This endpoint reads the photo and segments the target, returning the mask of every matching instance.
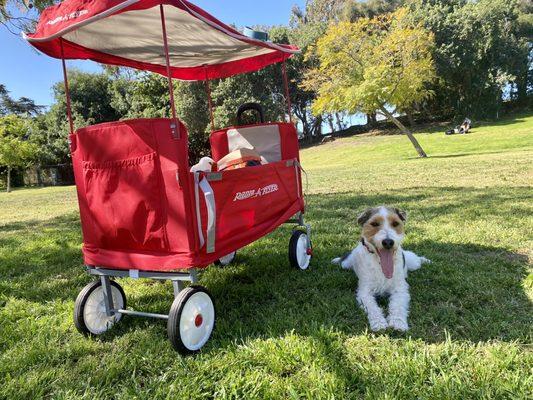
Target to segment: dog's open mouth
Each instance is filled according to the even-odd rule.
[[[380,262],[383,273],[387,279],[391,279],[393,275],[394,267],[393,259],[394,251],[395,250],[389,249],[385,249],[383,248],[378,250],[378,254],[380,259]]]

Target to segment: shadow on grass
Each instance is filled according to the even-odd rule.
[[[411,328],[407,336],[430,342],[444,342],[448,333],[452,338],[474,342],[494,339],[526,343],[531,333],[533,307],[521,284],[527,275],[528,260],[526,256],[491,243],[458,243],[425,240],[424,226],[441,223],[449,215],[454,215],[460,232],[462,223],[491,223],[494,218],[507,219],[510,215],[518,219],[528,217],[528,210],[515,203],[530,199],[529,187],[500,189],[444,188],[428,188],[406,191],[392,191],[374,196],[343,194],[311,196],[308,219],[314,225],[315,255],[311,269],[305,272],[288,270],[286,258],[287,233],[279,230],[268,239],[272,244],[256,245],[253,252],[242,252],[238,261],[248,265],[229,268],[216,274],[207,272],[205,281],[217,301],[219,312],[217,337],[220,339],[229,332],[239,332],[235,340],[257,337],[279,336],[293,330],[300,334],[314,336],[324,327],[332,327],[348,335],[363,333],[368,327],[366,316],[356,305],[354,295],[358,278],[351,272],[343,271],[330,265],[330,260],[355,244],[358,231],[354,226],[356,213],[369,205],[394,204],[413,212],[412,220],[418,223],[410,228],[416,240],[408,240],[406,247],[433,260],[433,264],[411,274],[409,280],[412,289]],[[385,332],[393,337],[405,335],[394,332]]]
[[[79,289],[80,283],[85,281],[83,277],[82,260],[80,248],[81,236],[78,214],[74,213],[44,221],[30,221],[9,223],[0,227],[0,295],[11,297],[22,298],[29,301],[44,302],[60,299],[64,300],[75,298]]]
[[[358,231],[354,223],[358,210],[378,204],[393,204],[413,212],[411,232],[421,239],[408,240],[407,248],[433,260],[433,264],[411,274],[409,278],[412,296],[409,336],[429,342],[442,342],[448,333],[454,338],[475,342],[496,339],[526,342],[530,333],[532,306],[521,285],[527,273],[527,258],[497,245],[433,241],[425,239],[424,229],[452,214],[456,220],[473,222],[492,218],[527,217],[528,213],[515,202],[530,200],[529,188],[445,188],[438,187],[391,191],[385,194],[363,195],[348,193],[309,196],[308,220],[314,227],[315,258],[309,271],[291,270],[287,259],[287,247],[290,235],[289,227],[281,228],[260,241],[239,252],[236,265],[224,268],[210,267],[202,273],[200,283],[209,289],[218,305],[217,329],[210,347],[214,349],[252,338],[278,337],[290,331],[315,338],[325,328],[332,328],[348,335],[358,334],[367,330],[367,318],[355,303],[354,292],[358,280],[353,273],[331,266],[329,260],[355,243]],[[0,294],[37,302],[60,300],[73,301],[81,289],[90,279],[83,271],[80,247],[81,237],[77,215],[73,214],[40,223],[33,222],[8,224],[0,229],[2,250],[0,254]],[[145,280],[125,284],[129,304],[139,310],[167,313],[172,301],[171,284],[153,284]],[[143,326],[146,322],[140,319],[126,318],[117,329],[104,336],[105,340]],[[405,335],[386,331],[393,337]],[[134,288],[132,295],[128,294],[129,284]],[[161,324],[162,341],[165,327]]]

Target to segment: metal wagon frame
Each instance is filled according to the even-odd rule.
[[[237,250],[265,235],[284,223],[295,224],[289,243],[288,253],[290,265],[298,269],[307,270],[312,256],[311,227],[304,220],[305,207],[296,126],[292,123],[286,60],[299,51],[296,47],[247,37],[186,0],[104,0],[96,2],[66,0],[44,10],[34,33],[24,35],[25,39],[38,50],[62,62],[70,136],[69,140],[77,189],[84,242],[82,250],[88,274],[97,278],[81,291],[75,303],[74,322],[78,330],[87,335],[104,334],[126,314],[167,320],[168,337],[175,349],[183,353],[198,352],[209,339],[215,324],[215,309],[213,300],[207,289],[197,285],[199,270],[212,263],[226,265],[232,262]],[[87,59],[105,64],[130,67],[157,73],[167,77],[171,118],[127,120],[74,129],[66,63],[67,59]],[[286,122],[264,122],[215,130],[210,81],[259,70],[269,65],[280,63],[288,111]],[[187,127],[177,118],[172,78],[193,81],[204,81],[212,129],[210,141],[213,158],[216,162],[235,149],[253,147],[268,163],[264,165],[223,172],[189,172]],[[124,290],[113,278],[171,280],[175,298],[168,314],[128,310]],[[262,110],[254,104],[239,108],[238,115],[248,109]]]

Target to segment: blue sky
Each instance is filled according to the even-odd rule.
[[[0,83],[4,84],[15,98],[25,96],[34,99],[37,104],[44,105],[50,105],[53,101],[51,86],[56,82],[62,80],[62,70],[60,61],[41,54],[31,48],[25,41],[9,32],[4,27],[0,25],[0,49],[3,55],[0,61]],[[275,0],[263,1],[237,0],[193,0],[191,1],[227,24],[233,23],[238,26],[253,25],[279,25],[288,23],[291,8],[295,4],[303,5],[305,0]],[[68,66],[74,66],[87,71],[99,71],[98,65],[89,61],[69,61]]]

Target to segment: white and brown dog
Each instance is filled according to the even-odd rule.
[[[333,259],[332,263],[339,264],[345,269],[352,269],[358,276],[357,300],[368,316],[370,328],[375,331],[389,327],[402,331],[408,330],[408,324],[407,320],[410,300],[409,287],[406,281],[407,271],[419,269],[421,265],[431,261],[412,252],[401,249],[401,244],[405,235],[404,227],[406,220],[406,213],[396,208],[381,206],[365,210],[359,217],[357,221],[362,227],[362,235],[357,247],[342,257]],[[376,295],[390,295],[388,317],[385,318],[383,311],[376,301]]]

